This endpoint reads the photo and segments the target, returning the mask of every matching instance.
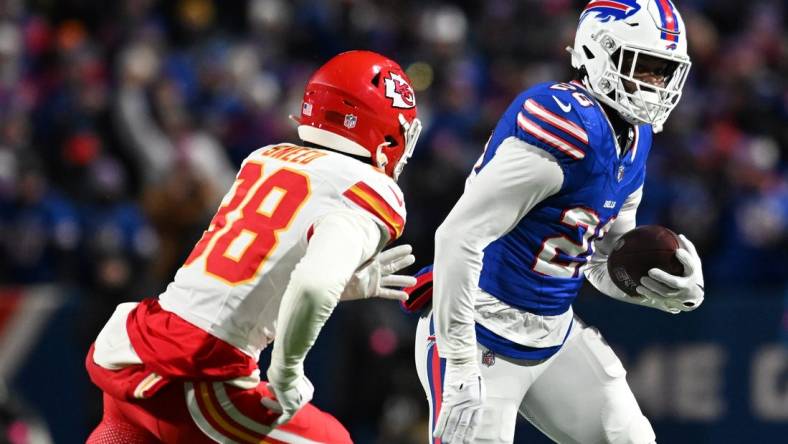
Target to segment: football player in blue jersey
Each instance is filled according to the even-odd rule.
[[[684,266],[684,275],[674,276],[653,268],[638,286],[639,297],[627,296],[612,283],[605,263],[616,239],[636,226],[635,215],[642,196],[646,162],[654,133],[658,133],[679,100],[690,66],[685,25],[671,0],[593,0],[581,14],[571,55],[575,81],[540,84],[521,93],[503,114],[467,182],[465,191],[436,233],[432,311],[422,314],[416,336],[416,362],[431,408],[431,443],[511,443],[518,412],[553,440],[563,443],[655,443],[653,428],[642,413],[626,381],[624,367],[599,333],[573,314],[572,303],[585,278],[609,297],[674,313],[696,309],[704,301],[701,262],[691,242],[681,235],[677,256]]]

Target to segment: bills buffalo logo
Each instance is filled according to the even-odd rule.
[[[616,21],[625,19],[633,15],[639,11],[641,7],[636,0],[593,0],[587,5],[580,18],[581,23],[587,17],[594,14],[597,19],[602,22]]]
[[[392,105],[397,108],[411,108],[415,107],[415,96],[411,87],[403,77],[390,71],[389,76],[384,78],[385,90],[385,96],[392,99]]]

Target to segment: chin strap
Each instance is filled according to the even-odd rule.
[[[404,134],[405,148],[403,153],[393,171],[393,178],[395,182],[412,155],[421,132],[422,126],[420,119],[415,118],[409,123],[402,114],[399,114],[398,118]]]
[[[375,152],[375,156],[374,161],[377,167],[383,169],[388,163],[388,159],[386,155],[382,152],[383,148],[389,146],[390,142],[386,141],[378,145]]]

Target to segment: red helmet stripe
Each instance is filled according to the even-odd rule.
[[[658,0],[658,4],[660,8],[662,14],[663,20],[663,27],[668,30],[674,32],[678,31],[678,26],[677,19],[673,11],[672,5],[670,4],[669,0]]]

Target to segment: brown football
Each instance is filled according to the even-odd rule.
[[[612,280],[622,291],[631,296],[638,296],[636,289],[642,277],[648,275],[648,271],[653,268],[658,268],[674,275],[683,275],[683,266],[674,254],[679,247],[679,237],[670,229],[656,225],[645,225],[636,228],[624,234],[616,243],[613,250],[608,259],[608,270]]]

